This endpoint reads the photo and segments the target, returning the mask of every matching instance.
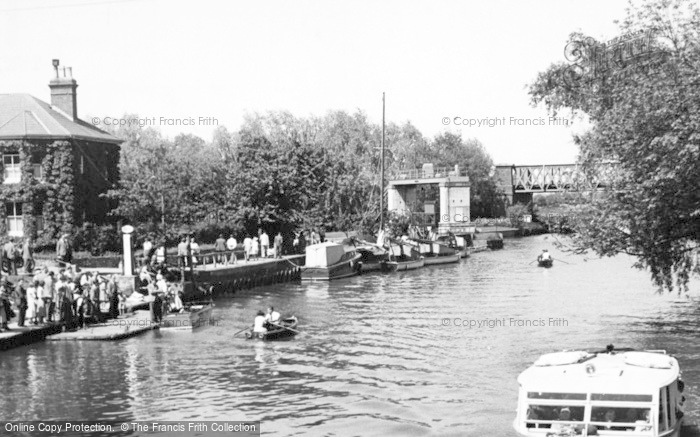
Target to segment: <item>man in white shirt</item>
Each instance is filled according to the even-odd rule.
[[[267,308],[267,312],[265,316],[265,326],[269,329],[271,325],[275,325],[279,323],[280,317],[280,313],[274,310],[275,309],[271,306]]]
[[[253,331],[255,333],[263,333],[267,332],[267,330],[264,325],[265,325],[265,315],[262,311],[258,311],[257,315],[254,320],[254,324]]]
[[[230,262],[233,264],[237,264],[237,259],[235,253],[233,252],[236,248],[238,244],[236,239],[235,239],[233,235],[231,235],[229,239],[226,242],[226,249],[231,252]]]
[[[261,256],[262,258],[266,258],[270,244],[270,242],[268,234],[267,234],[264,230],[260,236],[261,252]]]

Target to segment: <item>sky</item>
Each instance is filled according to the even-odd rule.
[[[386,120],[400,124],[409,121],[428,137],[447,131],[478,139],[497,164],[533,165],[574,163],[577,153],[571,134],[585,130],[585,122],[569,117],[550,121],[546,108],[531,106],[526,86],[552,63],[563,61],[567,35],[578,30],[603,41],[619,35],[613,20],[623,18],[627,0],[359,1],[301,0],[297,1],[133,0],[0,0],[0,93],[28,93],[44,101],[50,101],[48,82],[54,75],[51,59],[59,58],[62,66],[70,66],[78,83],[78,112],[81,119],[98,124],[115,123],[126,113],[137,114],[170,137],[189,132],[210,141],[216,125],[237,131],[247,114],[284,109],[299,117],[320,116],[332,110],[363,111],[373,123],[382,123],[382,92],[386,93]],[[469,126],[469,119],[492,119],[491,125]]]

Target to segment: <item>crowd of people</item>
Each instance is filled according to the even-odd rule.
[[[1,253],[2,265],[9,274],[13,275],[17,275],[19,267],[22,267],[26,273],[32,273],[34,268],[33,251],[31,240],[29,238],[21,239],[10,238],[2,247]]]
[[[59,270],[57,274],[45,267],[30,279],[19,279],[14,285],[5,279],[0,286],[0,329],[8,330],[8,321],[16,315],[18,327],[51,323],[59,323],[68,330],[84,327],[89,320],[100,321],[104,317],[115,318],[125,311],[124,304],[126,297],[119,290],[115,275],[107,278],[96,272],[77,274],[71,266]]]

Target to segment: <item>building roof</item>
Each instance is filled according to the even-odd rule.
[[[72,139],[118,144],[123,142],[116,137],[94,126],[79,119],[75,121],[55,107],[28,94],[0,94],[0,140],[45,139],[49,140]]]
[[[676,359],[663,353],[643,352],[630,352],[614,354],[588,354],[584,352],[562,352],[542,356],[538,361],[519,376],[518,381],[525,390],[534,392],[585,393],[653,394],[658,392],[659,388],[672,383],[679,375],[679,367]]]

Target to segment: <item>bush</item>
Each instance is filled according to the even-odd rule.
[[[121,245],[121,234],[112,226],[99,226],[87,221],[81,227],[74,231],[73,236],[73,251],[86,251],[94,256],[98,256],[108,252],[119,252]]]

